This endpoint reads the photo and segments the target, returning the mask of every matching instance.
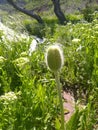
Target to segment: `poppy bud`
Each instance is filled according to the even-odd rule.
[[[64,62],[63,58],[64,60],[63,54],[61,48],[57,45],[52,45],[48,47],[46,54],[46,63],[50,70],[54,71],[52,72],[56,72],[59,71],[62,67]]]

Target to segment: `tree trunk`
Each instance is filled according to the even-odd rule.
[[[61,24],[65,24],[63,23],[67,22],[67,20],[64,15],[62,11],[61,12],[60,4],[60,0],[52,0],[54,7],[54,11]]]
[[[31,17],[35,19],[40,23],[43,24],[44,23],[40,16],[36,14],[35,15],[32,9],[32,11],[28,10],[25,9],[20,7],[12,0],[7,0],[10,5],[11,5],[16,9],[20,11],[25,14],[26,14]]]

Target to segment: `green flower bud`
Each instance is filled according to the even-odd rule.
[[[63,54],[61,48],[57,45],[52,45],[48,47],[46,54],[46,63],[49,69],[53,71],[53,72],[57,72],[58,71],[62,68],[64,60],[62,59],[64,59]]]

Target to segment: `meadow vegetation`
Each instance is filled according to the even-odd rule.
[[[64,65],[61,71],[60,80],[62,84],[64,91],[69,92],[74,96],[75,102],[75,112],[71,117],[69,121],[65,122],[65,130],[98,130],[98,19],[98,12],[94,10],[91,14],[86,16],[92,20],[85,19],[84,14],[68,14],[69,22],[65,25],[60,25],[54,15],[47,17],[43,16],[45,21],[45,25],[41,25],[30,19],[30,18],[23,20],[24,15],[20,14],[22,16],[20,21],[15,22],[18,17],[18,14],[15,19],[14,14],[10,18],[6,17],[3,22],[14,30],[14,33],[10,32],[7,27],[0,29],[0,130],[60,130],[61,123],[60,114],[60,108],[59,104],[57,91],[54,74],[49,71],[46,65],[45,60],[45,55],[46,49],[49,45],[53,45],[55,43],[59,43],[63,49],[64,53]],[[41,38],[45,38],[43,43],[38,42],[35,50],[31,52],[30,51],[31,44],[34,39],[34,35]]]

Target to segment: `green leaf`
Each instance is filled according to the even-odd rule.
[[[80,113],[78,108],[75,113],[72,115],[70,119],[66,125],[66,130],[77,130],[79,127],[79,121],[81,114],[81,110]]]

